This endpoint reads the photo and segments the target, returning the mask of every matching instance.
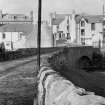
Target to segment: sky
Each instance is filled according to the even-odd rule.
[[[71,13],[72,10],[75,10],[77,14],[78,13],[82,13],[95,14],[102,14],[102,0],[42,0],[42,16],[43,20],[47,20],[49,16],[49,13],[53,12],[57,11],[55,12],[64,13]],[[37,20],[37,16],[38,4],[38,0],[0,0],[0,9],[3,10],[3,13],[20,13],[27,14],[27,16],[32,9],[34,12],[34,19]],[[103,0],[104,2],[105,5],[105,0]]]

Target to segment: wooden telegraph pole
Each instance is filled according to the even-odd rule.
[[[42,9],[41,5],[42,7],[41,3],[42,5],[42,0],[38,0],[38,28],[37,41],[37,76],[40,70],[40,63],[41,49],[41,7]],[[34,97],[34,105],[38,105],[38,76],[37,79],[37,90],[36,97]],[[35,89],[36,91],[36,86]]]
[[[40,70],[40,58],[41,44],[41,11],[42,5],[41,7],[42,1],[43,0],[39,0],[38,9],[38,30],[37,41],[37,45],[38,53],[37,60],[38,70]]]

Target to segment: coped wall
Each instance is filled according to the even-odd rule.
[[[67,80],[67,79],[60,75],[60,71],[59,73],[54,70],[50,67],[46,66],[41,66],[41,67],[38,77],[39,81],[38,82],[38,105],[100,105],[105,104],[105,98],[97,95],[95,95],[95,93],[87,91],[84,89],[77,86],[79,85],[74,85],[74,84],[76,81],[79,82],[76,80],[76,76],[74,79],[74,75],[76,75],[78,79],[81,78],[81,75],[86,75],[88,78],[89,76],[89,75],[87,76],[87,74],[83,72],[82,71],[79,75],[77,72],[73,72],[71,69],[71,74],[69,74],[71,79],[72,80]],[[86,86],[86,84],[85,80],[81,81],[80,79],[80,84],[85,84]],[[74,81],[74,83],[72,82],[70,81],[73,81]]]

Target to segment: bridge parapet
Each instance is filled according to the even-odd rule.
[[[72,82],[66,79],[57,72],[52,69],[51,67],[43,66],[42,66],[40,71],[39,74],[38,79],[39,77],[38,92],[39,92],[38,97],[38,105],[104,105],[105,103],[105,98],[104,98],[100,96],[95,95],[93,92],[86,91],[85,89],[81,88],[80,88],[72,83]],[[84,83],[88,84],[85,81],[84,79]],[[78,73],[78,75],[76,74],[77,78],[79,75]],[[73,75],[70,75],[74,77],[74,73]],[[75,82],[75,78],[73,78],[74,80]]]

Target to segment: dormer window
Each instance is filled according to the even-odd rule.
[[[85,22],[83,21],[81,21],[81,27],[84,27],[85,26]]]

